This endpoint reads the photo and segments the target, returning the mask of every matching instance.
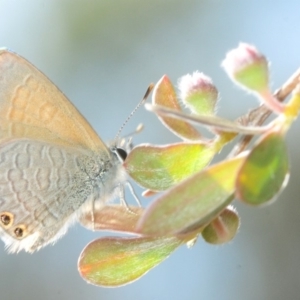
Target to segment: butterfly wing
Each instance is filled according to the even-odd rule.
[[[24,249],[31,252],[47,244],[56,240],[58,236],[64,232],[78,209],[89,197],[95,197],[92,184],[83,168],[78,165],[78,161],[82,155],[101,157],[101,162],[110,161],[111,157],[108,149],[85,119],[69,101],[48,78],[27,61],[13,52],[3,49],[0,53],[0,235],[12,252]],[[115,170],[104,170],[113,175]]]
[[[88,153],[77,152],[74,148],[61,147],[43,142],[23,139],[19,139],[0,144],[0,235],[11,252],[17,252],[22,249],[31,252],[57,239],[59,235],[64,233],[72,218],[84,202],[95,197],[94,182],[90,179],[84,163],[85,159],[91,157]]]
[[[18,55],[6,49],[0,50],[0,141],[12,138],[27,138],[37,140],[41,140],[62,145],[82,147],[96,151],[101,151],[109,154],[106,146],[86,120],[57,87],[41,72],[26,60]]]

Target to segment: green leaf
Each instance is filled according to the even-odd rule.
[[[208,165],[215,154],[214,147],[208,144],[194,143],[178,143],[165,146],[142,145],[135,148],[131,151],[126,160],[124,166],[131,177],[138,183],[144,187],[153,190],[159,191],[164,190],[176,184],[191,175],[201,170]]]
[[[136,280],[165,259],[178,247],[182,244],[181,240],[175,237],[153,238],[148,237],[138,238],[108,237],[96,240],[89,244],[81,253],[78,263],[78,268],[81,275],[87,282],[97,285],[111,287],[121,286]]]
[[[143,234],[161,236],[170,234],[185,233],[189,232],[207,224],[211,221],[232,201],[235,188],[236,175],[245,157],[240,156],[212,166],[192,176],[170,189],[161,196],[147,208],[144,214],[139,221],[137,230]]]
[[[152,103],[176,110],[181,112],[181,108],[180,106],[174,89],[168,77],[165,74],[156,85],[153,92]],[[162,123],[175,134],[180,137],[186,140],[201,140],[201,135],[193,126],[188,123],[184,121],[168,117],[159,117]]]
[[[236,211],[230,207],[229,207],[222,211],[220,215],[208,225],[204,228],[201,234],[205,241],[212,244],[221,244],[226,243],[232,240],[235,236],[239,227],[239,219],[238,215]]]
[[[266,135],[255,145],[242,166],[237,177],[236,186],[237,187],[236,194],[239,199],[251,204],[257,205],[262,204],[273,199],[274,197],[287,183],[289,173],[288,162],[288,156],[286,146],[283,135],[279,132],[273,132]]]

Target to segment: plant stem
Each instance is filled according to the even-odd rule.
[[[265,121],[272,113],[264,104],[250,111],[250,112],[245,115],[237,119],[237,120],[241,125],[245,126],[249,125],[254,126],[261,126]],[[275,91],[273,95],[279,102],[283,102],[287,96],[291,93],[300,82],[300,67],[282,86],[282,87]],[[237,155],[246,149],[250,142],[253,137],[252,135],[244,135],[236,145],[230,153],[229,157],[233,157]]]

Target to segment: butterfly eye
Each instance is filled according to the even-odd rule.
[[[0,216],[0,220],[4,227],[10,227],[13,223],[13,215],[11,213],[7,212],[2,212]]]
[[[24,237],[24,236],[26,232],[25,227],[24,225],[20,225],[18,226],[14,229],[14,233],[17,238],[21,238]]]
[[[124,162],[125,161],[127,157],[127,153],[124,149],[120,148],[116,148],[116,150],[115,150],[120,160]]]

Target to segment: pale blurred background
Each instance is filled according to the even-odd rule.
[[[158,81],[163,74],[168,74],[175,84],[178,77],[195,70],[202,71],[212,77],[222,96],[219,106],[219,115],[233,119],[257,104],[256,100],[235,87],[220,68],[220,63],[228,50],[236,46],[241,41],[252,43],[268,56],[272,63],[272,87],[278,88],[300,65],[300,1],[242,1],[238,0],[222,1],[180,1],[143,1],[133,0],[121,1],[13,0],[0,0],[0,46],[8,47],[25,57],[46,74],[72,101],[86,117],[104,140],[113,139],[121,124],[143,95],[149,83]],[[101,235],[75,226],[54,247],[50,246],[32,255],[21,253],[17,255],[8,255],[0,244],[0,299],[42,299],[46,300],[59,299],[141,299],[145,300],[178,299],[246,299],[300,299],[300,179],[299,132],[300,125],[298,120],[289,133],[287,140],[291,156],[291,181],[275,204],[262,208],[253,208],[236,202],[242,222],[238,235],[231,243],[217,247],[206,244],[201,239],[191,250],[183,246],[168,259],[141,279],[124,287],[109,289],[92,286],[83,281],[77,271],[77,259],[85,244]],[[142,108],[133,116],[123,134],[130,132],[140,122],[145,123],[145,130],[134,139],[135,143],[148,142],[162,144],[177,140],[149,113]]]

